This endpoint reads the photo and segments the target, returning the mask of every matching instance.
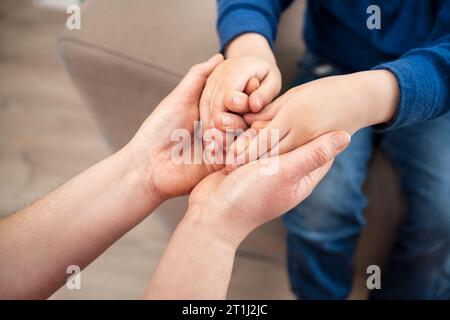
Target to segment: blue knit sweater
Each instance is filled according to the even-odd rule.
[[[449,111],[450,107],[450,0],[309,0],[306,12],[304,38],[309,50],[325,56],[338,65],[350,72],[374,69],[388,69],[397,77],[400,89],[400,104],[394,119],[382,129],[390,129],[420,122],[435,118]],[[278,22],[282,11],[290,4],[291,0],[218,0],[218,20],[217,25],[222,47],[239,35],[246,32],[254,32],[264,35],[272,46],[276,36]],[[381,29],[369,29],[365,24],[370,15],[366,11],[369,5],[378,5],[381,13]]]

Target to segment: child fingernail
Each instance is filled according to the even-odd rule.
[[[221,116],[222,123],[222,127],[226,129],[227,128],[229,128],[229,124],[230,125],[228,117],[227,117],[223,114],[219,115]]]
[[[238,95],[234,94],[236,95],[233,95],[233,105],[238,106],[244,105],[243,104],[244,102],[242,97]]]
[[[249,139],[250,141],[249,137],[244,137],[242,141],[241,139],[236,145],[236,148],[235,148],[237,155],[239,155],[243,153],[247,148],[250,142]]]
[[[331,136],[331,142],[334,148],[337,149],[341,149],[345,147],[349,144],[350,140],[350,136],[348,133],[344,132],[340,132],[335,134]]]
[[[255,121],[251,124],[251,128],[255,130],[257,132],[259,132],[261,128],[262,129],[265,128],[269,123],[269,121]]]
[[[262,105],[262,100],[260,96],[259,95],[255,95],[253,99],[253,106],[255,110],[253,111],[259,111],[261,109]]]

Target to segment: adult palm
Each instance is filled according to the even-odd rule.
[[[193,66],[175,89],[157,106],[152,114],[147,118],[126,148],[130,153],[134,166],[138,168],[137,172],[144,177],[144,188],[158,193],[162,200],[189,193],[196,184],[209,174],[222,168],[224,165],[206,164],[203,160],[201,164],[189,163],[176,163],[172,157],[173,150],[179,142],[171,139],[173,132],[178,129],[185,129],[191,134],[191,149],[194,149],[194,123],[199,120],[199,100],[207,79],[216,66],[223,61],[223,56],[219,54],[214,56],[207,61]]]
[[[317,138],[309,143],[281,156],[254,161],[238,168],[228,175],[223,169],[204,178],[190,194],[188,214],[195,215],[192,220],[207,224],[207,229],[223,234],[224,238],[235,237],[236,242],[241,241],[248,233],[264,223],[279,216],[295,206],[306,198],[328,171],[335,157],[346,148],[350,141],[350,136],[345,132],[331,132]],[[273,167],[278,170],[266,170]],[[271,174],[262,174],[271,171]]]

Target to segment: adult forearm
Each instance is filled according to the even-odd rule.
[[[155,195],[149,194],[141,186],[140,177],[134,173],[128,154],[124,149],[100,162],[69,181],[51,193],[22,210],[0,221],[0,298],[45,298],[62,285],[68,276],[66,270],[69,265],[76,265],[82,268],[86,266],[125,233],[147,216],[161,202]]]
[[[235,253],[238,243],[231,237],[227,239],[223,237],[224,229],[217,233],[215,227],[201,223],[195,219],[188,213],[176,229],[164,253],[144,295],[145,299],[225,299],[233,265]],[[209,211],[211,215],[216,214]]]

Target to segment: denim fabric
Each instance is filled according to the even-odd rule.
[[[450,133],[450,113],[437,119],[377,134],[372,128],[362,129],[353,136],[351,144],[335,161],[329,173],[305,201],[285,215],[283,219],[287,231],[288,267],[292,289],[299,299],[345,299],[350,292],[352,280],[352,261],[358,237],[365,224],[363,212],[367,202],[361,187],[367,175],[367,166],[372,154],[374,135],[380,135],[382,150],[390,159],[400,174],[401,186],[407,202],[407,215],[399,227],[396,242],[389,259],[388,268],[382,271],[382,289],[373,291],[372,298],[450,299],[450,148],[448,144]],[[322,58],[307,53],[300,64],[300,76],[296,85],[321,77],[345,72],[334,67]]]

